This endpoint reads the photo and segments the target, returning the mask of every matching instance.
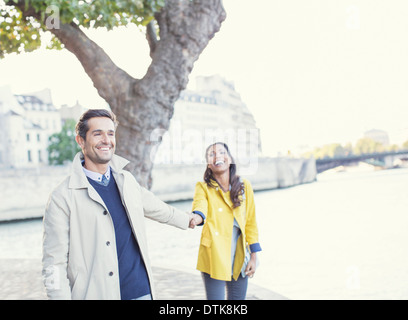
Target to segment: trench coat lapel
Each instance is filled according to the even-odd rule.
[[[87,189],[88,191],[89,197],[93,200],[97,202],[106,208],[106,207],[102,199],[98,193],[90,184],[82,168],[81,152],[78,152],[74,158],[70,177],[69,184],[69,189]],[[129,162],[125,159],[116,155],[113,155],[110,165],[114,172],[121,171]],[[115,174],[115,179],[117,176]]]

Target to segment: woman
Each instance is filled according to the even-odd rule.
[[[258,231],[255,214],[254,195],[250,182],[236,175],[236,166],[226,144],[218,142],[207,148],[206,152],[207,168],[204,175],[204,182],[198,182],[196,185],[192,211],[196,214],[196,225],[204,225],[202,232],[198,258],[197,268],[202,274],[208,300],[225,300],[225,285],[227,288],[228,300],[244,300],[246,296],[248,278],[254,275],[256,268],[256,252],[262,251],[258,239]]]

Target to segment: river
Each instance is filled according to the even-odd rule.
[[[317,182],[289,188],[255,193],[256,206],[261,245],[264,250],[259,254],[260,266],[252,281],[256,284],[272,290],[291,299],[408,299],[408,194],[408,169],[396,169],[385,171],[376,171],[368,170],[337,173],[331,172],[318,175]],[[184,231],[147,220],[150,257],[153,265],[176,269],[184,272],[197,273],[195,267],[200,236],[200,228]],[[40,220],[0,224],[0,259],[39,259],[41,255],[42,224]],[[191,206],[190,200],[171,204],[177,207],[189,211]]]

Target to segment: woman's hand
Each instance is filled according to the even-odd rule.
[[[250,257],[250,261],[248,263],[247,267],[245,271],[245,273],[248,277],[252,278],[256,270],[256,253],[254,252],[255,253],[251,253]]]

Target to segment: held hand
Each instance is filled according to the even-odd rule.
[[[194,219],[196,226],[201,224],[202,222],[203,224],[203,220],[202,216],[201,216],[198,214],[193,214],[194,218]]]
[[[249,263],[248,261],[247,267],[245,271],[245,273],[248,277],[252,278],[253,277],[256,270],[256,253],[251,253],[251,257]]]
[[[189,212],[189,217],[190,219],[189,224],[189,228],[194,229],[196,225],[194,217],[194,214],[190,213]]]
[[[202,223],[203,222],[203,218],[199,215],[191,213],[190,216],[190,222],[189,227],[193,229],[198,225]]]

